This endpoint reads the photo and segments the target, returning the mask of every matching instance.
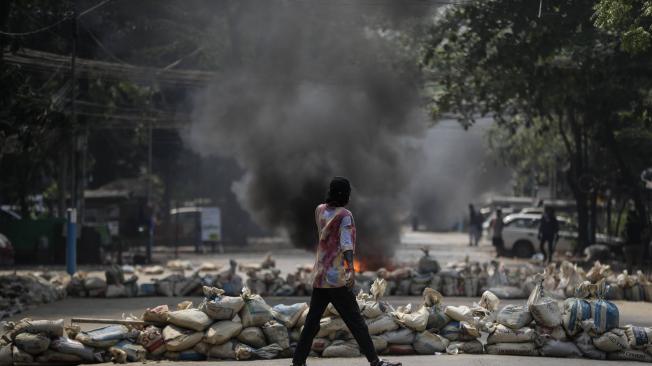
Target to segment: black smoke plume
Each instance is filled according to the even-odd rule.
[[[358,232],[358,253],[373,267],[382,265],[393,256],[395,246],[399,243],[400,225],[409,203],[406,195],[414,170],[414,137],[421,135],[426,128],[419,104],[419,82],[413,59],[405,57],[399,41],[402,33],[388,30],[381,25],[387,19],[392,25],[401,24],[392,7],[356,5],[357,1],[268,1],[245,2],[229,16],[231,51],[217,81],[196,97],[192,125],[186,136],[186,142],[201,154],[233,157],[247,173],[233,188],[242,204],[259,223],[267,227],[284,229],[297,247],[314,248],[316,241],[314,207],[323,200],[330,177],[337,175],[348,176],[353,188],[351,205]]]

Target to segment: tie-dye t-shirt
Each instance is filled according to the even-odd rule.
[[[355,226],[351,212],[342,207],[331,207],[326,204],[320,204],[315,211],[315,217],[319,235],[319,241],[313,273],[314,272],[313,287],[318,288],[329,288],[342,287],[346,285],[344,252],[355,248]]]

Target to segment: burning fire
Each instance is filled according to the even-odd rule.
[[[361,273],[367,271],[375,271],[381,268],[384,268],[391,271],[396,267],[391,259],[383,258],[375,258],[371,259],[367,258],[354,258],[354,269],[356,273]]]

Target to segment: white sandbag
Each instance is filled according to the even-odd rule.
[[[473,326],[465,322],[451,321],[445,326],[440,330],[439,334],[451,341],[470,341],[480,337],[480,332]]]
[[[212,319],[204,312],[198,309],[186,309],[184,310],[173,311],[168,314],[168,322],[174,325],[187,329],[191,329],[197,331],[203,331],[212,324]]]
[[[468,306],[446,306],[444,313],[451,319],[458,321],[473,321],[473,314],[471,310]]]
[[[610,360],[636,361],[643,362],[652,363],[652,355],[643,351],[627,349],[622,351],[612,352],[607,354],[607,359]]]
[[[591,306],[587,300],[576,298],[569,298],[564,301],[562,316],[562,324],[569,335],[573,336],[582,330],[582,321],[589,319],[591,316]]]
[[[169,351],[164,353],[164,359],[168,360],[177,361],[204,361],[207,359],[206,355],[198,352],[193,349],[184,351],[178,352]]]
[[[309,308],[308,304],[304,302],[291,305],[287,305],[281,304],[277,305],[272,308],[272,314],[274,319],[288,328],[293,328],[301,316],[304,311]]]
[[[600,350],[596,348],[591,337],[586,332],[582,332],[576,337],[574,341],[579,350],[581,351],[584,356],[591,359],[602,360],[606,359],[606,352]]]
[[[161,329],[155,326],[148,326],[138,335],[137,342],[145,348],[148,354],[156,356],[165,353],[166,350],[165,343]]]
[[[209,348],[207,356],[211,358],[224,359],[232,359],[232,360],[236,359],[236,354],[235,350],[238,343],[231,340],[219,345],[215,345]]]
[[[379,336],[372,336],[372,342],[377,353],[380,353],[384,351],[388,346],[388,342],[384,339]]]
[[[380,335],[379,337],[385,340],[390,344],[411,344],[415,341],[416,334],[414,331],[408,328],[399,328],[399,329],[391,331],[385,333]]]
[[[444,352],[448,346],[450,342],[449,340],[438,334],[434,334],[427,331],[423,331],[416,335],[413,345],[414,349],[418,354],[427,355],[431,355],[437,352]]]
[[[592,317],[592,322],[586,321],[582,322],[582,326],[591,336],[596,336],[614,328],[619,328],[619,311],[616,305],[606,300],[599,299],[590,301]],[[598,296],[603,297],[606,290],[606,282],[603,282],[598,285],[599,291]]]
[[[532,322],[532,317],[530,313],[525,306],[521,306],[511,305],[507,305],[501,309],[497,316],[496,321],[498,323],[513,329],[519,329],[524,327],[528,325]]]
[[[55,351],[51,350],[48,350],[43,353],[35,358],[35,361],[41,363],[53,363],[72,364],[76,364],[81,363],[82,359],[78,356],[73,354],[68,354]]]
[[[312,343],[311,350],[320,353],[325,349],[331,344],[330,340],[326,338],[315,338]]]
[[[153,308],[147,308],[142,317],[144,321],[151,322],[159,324],[166,324],[168,316],[170,311],[168,305],[164,304]]]
[[[550,327],[543,326],[539,325],[536,325],[535,330],[538,336],[543,340],[551,339],[559,341],[568,341],[569,339],[564,328],[562,326]]]
[[[366,294],[362,291],[358,294],[357,299],[362,315],[368,319],[375,318],[385,313],[387,307],[379,299],[385,294],[387,287],[387,282],[381,278],[376,278],[372,284],[370,289],[370,293]]]
[[[253,353],[254,358],[265,359],[271,359],[275,358],[283,351],[282,347],[277,344],[271,344],[264,347],[258,349],[254,349],[252,353]]]
[[[193,347],[201,341],[204,336],[203,332],[180,328],[174,325],[168,325],[163,330],[162,334],[168,351],[175,351],[175,352],[187,350]]]
[[[27,318],[21,320],[15,324],[11,323],[13,329],[10,330],[9,335],[12,340],[19,334],[26,332],[36,334],[41,333],[53,337],[62,337],[64,333],[64,319],[52,320],[32,320]]]
[[[116,348],[121,350],[125,352],[127,356],[127,361],[132,362],[140,362],[145,361],[147,352],[143,346],[135,344],[125,340],[122,340],[111,348]]]
[[[494,329],[492,333],[488,336],[487,340],[487,344],[506,343],[517,343],[532,342],[536,339],[537,335],[533,328],[525,327],[518,329],[512,329],[505,326],[499,323]]]
[[[271,307],[270,308],[261,296],[254,294],[246,287],[242,291],[242,297],[244,301],[244,305],[239,314],[244,327],[262,326],[273,318]]]
[[[93,348],[86,346],[80,342],[75,340],[70,339],[66,337],[58,337],[60,338],[53,339],[50,343],[50,348],[55,351],[62,353],[75,355],[79,357],[84,361],[89,362],[102,362],[101,354],[94,352]]]
[[[47,336],[39,334],[23,333],[17,335],[14,339],[14,344],[22,350],[33,355],[37,355],[43,352],[49,348],[50,344],[50,340]]]
[[[507,355],[530,356],[538,356],[539,353],[534,343],[499,343],[486,346],[486,350],[488,354],[501,355]]]
[[[239,335],[237,336],[237,340],[254,348],[259,348],[263,347],[268,344],[266,342],[265,336],[261,328],[257,327],[246,327],[248,328],[243,328]]]
[[[527,303],[527,307],[537,324],[549,327],[555,327],[561,325],[562,321],[561,311],[556,301],[544,294],[544,288],[543,286],[544,276],[537,276],[537,284],[529,296]]]
[[[578,348],[573,342],[565,342],[552,339],[545,342],[539,350],[540,354],[545,357],[563,357],[578,358],[582,357],[582,353]]]
[[[322,353],[322,357],[328,357],[326,358],[335,357],[356,357],[360,356],[360,352],[357,343],[354,341],[347,341],[337,340],[327,347]]]
[[[215,345],[223,344],[224,343],[232,338],[236,337],[241,331],[243,329],[242,324],[238,322],[234,322],[230,320],[223,320],[217,322],[213,324],[206,330],[203,338],[203,342]]]
[[[13,362],[14,364],[21,363],[30,363],[34,362],[34,356],[22,350],[15,346],[13,346],[12,349],[12,356]]]
[[[370,335],[376,335],[380,334],[397,329],[399,326],[397,322],[395,321],[393,317],[387,314],[384,314],[380,316],[372,319],[367,319],[366,321]]]
[[[242,297],[238,296],[234,297],[224,296],[224,290],[213,287],[204,286],[202,288],[205,298],[198,308],[206,313],[212,320],[231,320],[235,315],[239,313],[244,305],[244,301]]]
[[[501,286],[497,287],[491,287],[487,290],[494,294],[501,299],[521,299],[526,297],[527,295],[521,288],[512,286]]]
[[[595,347],[602,351],[607,352],[614,352],[624,350],[629,348],[629,343],[626,335],[624,330],[617,328],[615,328],[607,332],[606,332],[598,337],[593,338],[593,343]]]
[[[320,319],[320,328],[316,336],[317,338],[325,337],[337,331],[347,329],[346,325],[342,319],[338,317],[329,317]]]
[[[459,342],[451,342],[446,349],[446,353],[451,355],[460,354],[484,354],[484,349],[483,344],[478,340],[471,340],[473,341]]]
[[[652,344],[652,328],[644,327],[640,327],[631,325],[627,325],[625,328],[625,332],[630,348],[644,348],[651,344]]]
[[[496,312],[498,309],[500,303],[500,299],[493,293],[490,291],[484,291],[481,297],[480,301],[478,305],[486,309],[490,312]]]
[[[428,322],[429,312],[426,307],[422,306],[420,309],[415,312],[411,313],[403,313],[399,311],[392,312],[392,314],[395,318],[398,323],[402,325],[415,331],[420,332],[425,330]]]
[[[309,308],[308,308],[304,310],[298,319],[295,325],[296,328],[298,328],[302,327],[305,323],[305,321],[309,312]]]
[[[111,325],[109,326],[103,327],[86,332],[82,332],[78,333],[75,339],[88,346],[99,348],[107,348],[116,344],[121,340],[125,339],[129,334],[129,329],[123,325]]]
[[[262,329],[269,344],[277,344],[282,347],[280,348],[287,349],[290,347],[288,331],[286,327],[281,324],[277,322],[272,320],[264,325]]]
[[[248,360],[250,360],[253,356],[254,349],[251,347],[247,345],[243,344],[237,344],[235,348],[235,359],[239,361]]]
[[[288,329],[290,343],[298,343],[300,339],[300,335],[301,333],[300,329],[294,328],[292,329]]]

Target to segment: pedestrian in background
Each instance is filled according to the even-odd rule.
[[[503,218],[501,209],[497,209],[494,217],[491,223],[490,227],[492,231],[492,244],[495,248],[496,252],[496,257],[503,256],[504,254],[504,244],[502,236],[503,226],[504,228]]]
[[[478,244],[482,234],[482,216],[479,212],[475,210],[473,204],[469,204],[469,246],[478,246]]]
[[[544,210],[544,212],[540,220],[538,235],[540,242],[540,250],[544,257],[544,262],[551,263],[556,243],[558,238],[559,226],[554,209],[548,205]],[[546,253],[546,243],[548,250]]]

